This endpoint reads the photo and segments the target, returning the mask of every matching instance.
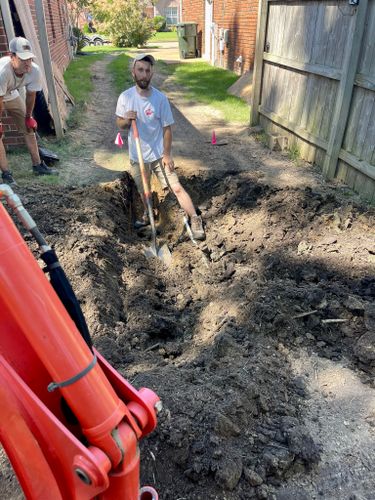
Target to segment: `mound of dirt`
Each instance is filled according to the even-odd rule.
[[[253,71],[249,71],[244,73],[228,90],[229,93],[236,96],[241,98],[249,103],[251,102],[253,83]]]
[[[310,397],[305,378],[294,374],[290,362],[290,355],[302,346],[333,361],[345,356],[371,380],[374,374],[374,348],[371,342],[375,285],[370,259],[374,232],[374,212],[353,203],[343,207],[333,195],[297,188],[276,189],[259,183],[250,173],[243,173],[206,174],[200,179],[193,177],[184,181],[200,205],[206,225],[207,239],[201,249],[195,248],[187,238],[178,238],[183,228],[181,217],[173,199],[167,196],[162,202],[163,223],[161,229],[173,252],[173,265],[166,269],[159,260],[145,258],[142,251],[147,235],[142,239],[133,232],[132,223],[138,202],[132,179],[126,174],[120,181],[83,188],[52,188],[40,205],[38,187],[25,193],[25,203],[50,243],[54,246],[80,300],[96,347],[136,387],[150,387],[158,393],[164,405],[156,431],[142,445],[142,479],[145,484],[156,484],[164,499],[187,498],[202,499],[226,499],[272,498],[284,481],[298,472],[309,470],[319,463],[322,443],[315,442],[304,422],[304,404]],[[53,218],[45,210],[45,205],[55,207]]]
[[[164,405],[156,431],[141,443],[141,484],[154,484],[163,499],[214,500],[316,498],[339,500],[343,498],[373,498],[375,483],[373,471],[375,410],[374,397],[375,350],[374,345],[374,272],[375,210],[343,196],[334,187],[321,184],[312,169],[294,165],[287,158],[265,149],[246,133],[239,134],[238,126],[226,127],[227,148],[212,148],[203,139],[216,125],[206,108],[186,103],[171,81],[169,93],[183,114],[174,108],[176,120],[175,151],[181,179],[203,214],[208,240],[197,249],[183,233],[182,216],[172,196],[160,196],[159,241],[168,243],[174,259],[169,269],[156,259],[146,260],[142,249],[149,244],[149,234],[134,232],[132,223],[140,207],[132,179],[125,173],[120,180],[113,166],[115,130],[113,116],[116,100],[106,75],[104,59],[93,66],[95,90],[85,121],[76,134],[81,154],[63,162],[59,179],[62,184],[74,183],[76,187],[31,183],[17,189],[25,205],[58,256],[81,303],[96,348],[137,388],[150,387],[161,397]],[[0,498],[22,498],[8,464],[1,469]],[[25,236],[37,257],[36,246]],[[101,96],[107,96],[104,108]],[[103,180],[112,181],[86,186]]]

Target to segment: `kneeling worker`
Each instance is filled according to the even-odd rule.
[[[142,153],[146,168],[149,174],[154,173],[164,189],[171,188],[176,196],[181,207],[190,219],[193,236],[196,240],[205,240],[205,235],[201,217],[197,214],[191,198],[181,184],[175,171],[174,161],[171,154],[172,140],[172,133],[171,126],[174,122],[169,101],[163,93],[151,86],[151,82],[155,60],[152,55],[140,54],[134,58],[132,69],[132,75],[136,85],[125,91],[119,96],[116,110],[117,124],[120,129],[129,128],[128,139],[129,153],[132,173],[138,190],[142,196],[144,206],[143,189],[135,141],[131,127],[131,122],[136,119],[139,131]],[[142,220],[135,223],[137,227],[150,224],[146,209]],[[164,172],[168,181],[164,178]]]
[[[25,142],[31,156],[33,173],[36,175],[46,175],[57,174],[57,172],[46,165],[40,158],[35,132],[37,128],[37,123],[32,114],[35,103],[36,92],[42,90],[40,68],[32,61],[35,57],[32,52],[30,42],[26,39],[22,37],[16,37],[10,41],[9,48],[10,55],[0,58],[0,118],[3,111],[6,110],[8,114],[12,116],[19,131],[24,134]],[[0,168],[2,172],[2,181],[11,185],[16,183],[9,169],[5,149],[2,141],[4,130],[3,125],[0,120]],[[18,91],[22,87],[26,87],[26,103],[21,97]]]

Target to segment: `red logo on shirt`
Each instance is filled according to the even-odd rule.
[[[153,110],[150,108],[149,108],[145,110],[145,114],[148,116],[151,116],[153,114]]]

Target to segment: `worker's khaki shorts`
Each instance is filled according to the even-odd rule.
[[[174,172],[168,172],[162,165],[162,161],[163,160],[159,159],[149,163],[145,163],[145,167],[148,178],[150,183],[150,179],[152,172],[156,175],[163,189],[167,189],[169,187],[168,184],[172,187],[177,184],[179,184],[179,180],[178,175]],[[139,163],[132,160],[130,160],[131,172],[137,187],[139,194],[144,192],[140,169]],[[168,183],[163,175],[163,169],[168,180]]]
[[[9,101],[3,101],[3,107],[7,112],[8,114],[12,116],[17,127],[20,132],[26,135],[33,135],[34,133],[32,130],[28,131],[25,125],[26,106],[24,100],[19,96]]]

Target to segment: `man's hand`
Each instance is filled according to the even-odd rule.
[[[164,154],[162,160],[163,165],[167,172],[172,173],[170,172],[174,172],[175,168],[174,161],[171,155],[168,155]]]
[[[127,120],[136,120],[137,116],[137,112],[135,111],[127,111],[124,116],[124,119]]]
[[[36,131],[38,126],[36,120],[31,116],[27,116],[29,117],[25,117],[25,125],[28,130],[32,129],[32,130]]]

